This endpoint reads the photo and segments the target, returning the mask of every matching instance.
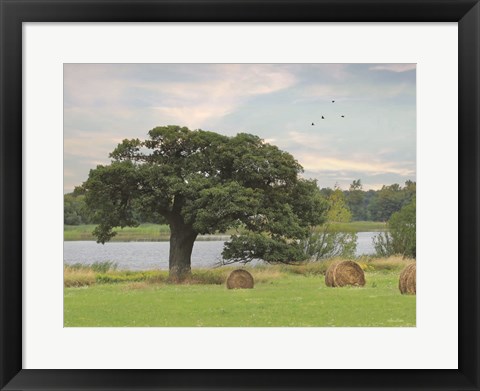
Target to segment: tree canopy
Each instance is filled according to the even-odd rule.
[[[230,228],[241,227],[241,233],[232,236],[225,245],[223,256],[226,262],[248,262],[254,259],[261,259],[270,262],[296,262],[306,259],[299,242],[308,235],[309,227],[324,223],[327,206],[314,180],[301,179],[302,168],[293,156],[266,142],[257,136],[244,133],[231,137],[212,132],[171,125],[154,128],[148,132],[149,138],[125,140],[110,154],[111,164],[98,166],[91,171],[86,182],[82,185],[87,206],[93,215],[93,220],[100,222],[94,231],[98,242],[104,243],[114,236],[113,227],[137,226],[141,216],[162,217],[169,223],[171,233],[169,262],[170,276],[173,280],[183,280],[191,272],[191,253],[196,235],[223,232]]]

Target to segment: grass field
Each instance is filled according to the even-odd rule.
[[[328,265],[324,263],[307,264],[300,266],[279,265],[247,268],[255,278],[255,288],[244,290],[227,290],[224,284],[225,278],[233,268],[194,271],[192,279],[183,285],[168,284],[166,271],[131,272],[112,270],[105,272],[95,272],[91,268],[65,269],[64,308],[64,326],[69,327],[112,327],[127,326],[131,327],[150,326],[160,327],[207,326],[255,326],[259,327],[270,326],[364,327],[379,326],[387,327],[416,326],[416,297],[401,295],[398,289],[398,278],[400,271],[408,262],[400,258],[358,260],[365,270],[367,283],[365,287],[330,288],[325,286],[323,273]]]
[[[352,221],[354,222],[342,223],[331,223],[331,229],[340,232],[377,232],[386,231],[387,229],[386,223],[382,222],[366,221]]]
[[[169,227],[167,225],[153,224],[142,224],[137,227],[132,227],[118,228],[114,229],[118,234],[113,238],[112,241],[151,241],[168,240],[170,233]],[[64,225],[64,241],[79,240],[96,240],[92,235],[95,225],[82,225],[74,226]]]
[[[122,229],[118,228],[114,230],[118,233],[111,241],[165,241],[169,240],[170,231],[168,225],[152,224],[142,224],[137,227],[126,227]],[[369,232],[384,231],[386,227],[385,223],[380,222],[360,221],[361,222],[339,223],[335,223],[331,225],[331,229],[344,232]],[[81,240],[96,240],[92,235],[95,225],[82,225],[74,226],[64,225],[64,240],[68,241]],[[198,240],[208,240],[216,237],[211,235],[204,237],[199,237]],[[226,235],[234,233],[233,230]]]

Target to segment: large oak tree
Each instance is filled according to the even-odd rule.
[[[268,262],[295,262],[304,260],[306,256],[298,242],[308,234],[308,227],[324,222],[327,205],[319,192],[315,181],[299,178],[303,168],[291,155],[253,135],[241,133],[232,138],[212,132],[176,126],[164,126],[151,129],[146,140],[132,139],[123,141],[110,155],[112,162],[108,165],[100,165],[90,171],[87,181],[82,185],[88,207],[99,224],[93,232],[99,243],[104,243],[114,236],[113,227],[138,226],[139,214],[150,217],[164,216],[170,228],[169,274],[172,280],[181,281],[191,273],[191,253],[197,235],[224,232],[231,227],[240,227],[242,233],[233,236],[225,245],[222,255],[226,262],[248,262],[254,259],[261,259]]]

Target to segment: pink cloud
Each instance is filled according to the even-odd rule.
[[[404,72],[416,69],[416,64],[380,64],[369,68],[370,70],[385,71],[398,72],[396,73],[403,72]]]

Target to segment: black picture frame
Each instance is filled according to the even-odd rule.
[[[0,0],[1,25],[0,184],[0,310],[0,389],[5,390],[74,390],[196,389],[283,389],[320,389],[353,390],[357,389],[434,390],[480,390],[479,333],[480,266],[479,261],[479,141],[480,9],[479,0],[269,0],[250,1],[230,0],[100,0],[96,1],[80,0]],[[459,368],[454,370],[161,370],[22,370],[22,22],[159,22],[163,21],[239,22],[458,22],[459,52],[459,232],[459,320]]]

